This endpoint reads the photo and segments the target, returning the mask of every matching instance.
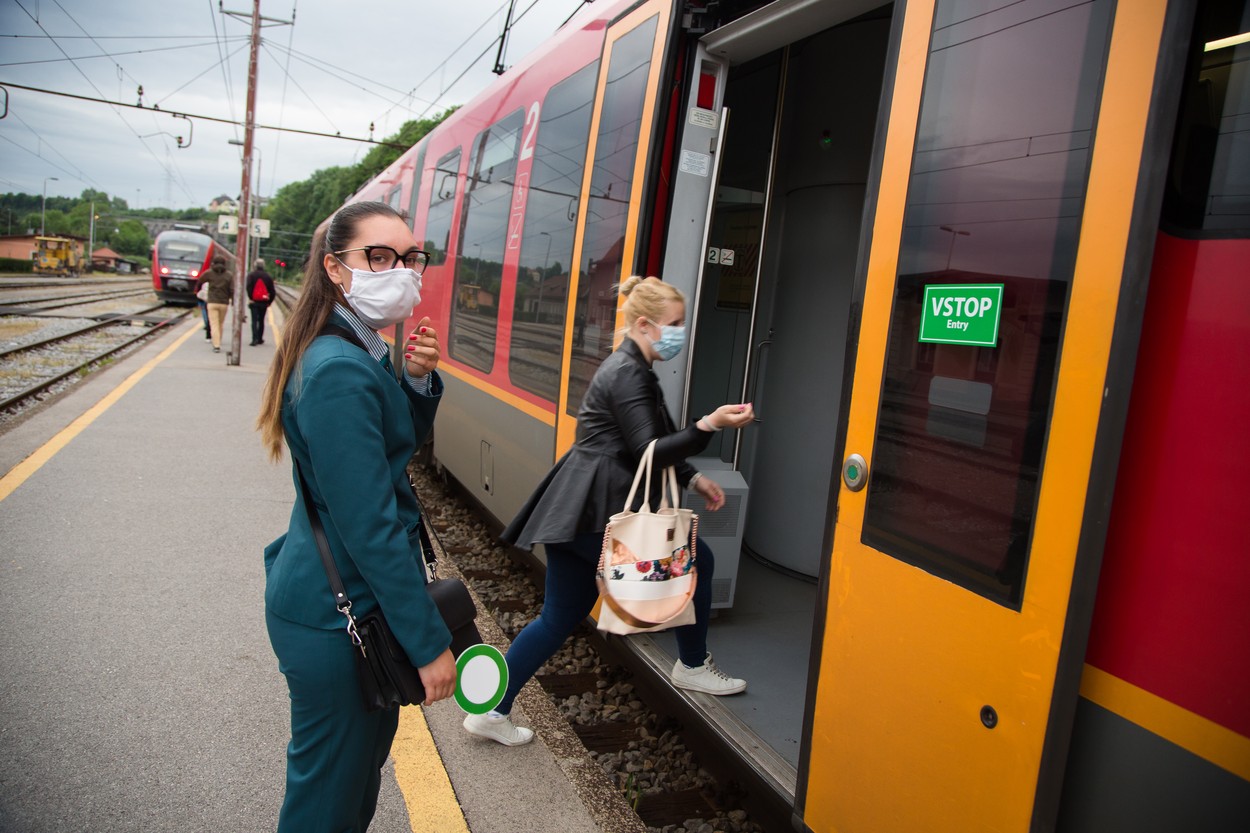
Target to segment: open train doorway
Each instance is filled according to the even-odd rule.
[[[739,554],[716,547],[718,585],[735,569],[732,602],[715,623],[709,643],[721,668],[749,680],[746,696],[721,699],[716,705],[729,710],[773,753],[777,768],[798,767],[819,573],[826,555],[835,512],[833,478],[840,465],[838,429],[852,296],[891,25],[891,5],[868,11],[845,4],[855,14],[817,34],[758,54],[759,30],[746,42],[732,42],[732,31],[709,53],[728,62],[715,161],[700,273],[690,324],[694,336],[682,414],[693,419],[726,402],[753,401],[758,421],[750,429],[716,435],[705,456],[693,461],[702,471],[745,483]],[[724,520],[709,514],[707,521],[724,527]],[[672,652],[671,636],[658,639]]]

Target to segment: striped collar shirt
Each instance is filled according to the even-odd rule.
[[[339,324],[349,327],[366,349],[369,354],[375,361],[382,363],[388,358],[389,352],[387,345],[377,332],[363,323],[352,311],[336,304],[333,309],[333,314]],[[405,364],[402,379],[413,391],[422,396],[436,395],[438,383],[435,374],[428,373],[416,378],[410,375]]]

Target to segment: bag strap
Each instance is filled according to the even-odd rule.
[[[658,438],[649,443],[642,455],[629,493],[622,511],[630,511],[640,482],[645,477],[643,508],[644,512],[650,512],[650,485],[652,476],[654,452]],[[661,479],[661,488],[659,509],[680,508],[680,494],[674,466],[664,467]]]
[[[326,335],[338,337],[351,343],[363,350],[367,353],[368,351],[366,347],[356,334],[349,328],[338,324],[328,320],[319,331],[319,335]]]
[[[644,498],[644,508],[646,512],[650,512],[650,485],[655,444],[658,440],[652,440],[645,449],[639,462],[633,482],[622,511],[628,512],[633,504],[640,481],[645,477]]]
[[[346,628],[355,646],[359,648],[362,654],[367,656],[366,649],[358,633],[355,618],[351,612],[352,603],[348,597],[340,575],[335,564],[322,523],[311,498],[311,493],[298,462],[294,461],[296,472],[312,531],[331,590],[334,596],[336,609],[345,616],[348,621]]]
[[[427,583],[437,580],[437,554],[431,540],[432,527],[427,523],[428,516],[414,484],[410,479],[410,487],[418,508],[420,520],[419,534],[423,565],[425,569]],[[437,533],[433,532],[434,537],[437,538]]]

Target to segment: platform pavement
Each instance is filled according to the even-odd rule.
[[[286,689],[264,631],[262,547],[285,528],[294,496],[288,461],[273,466],[264,458],[253,423],[273,344],[244,348],[240,366],[227,366],[228,339],[214,355],[197,322],[182,324],[0,434],[0,712],[0,830],[236,831],[273,829],[282,795],[289,713]],[[529,831],[646,831],[541,691],[531,682],[518,699],[518,722],[538,730],[534,744],[510,749],[465,734],[460,713],[450,700],[428,709],[405,709],[371,832],[522,833]],[[506,639],[487,615],[478,622],[486,639],[503,648]]]

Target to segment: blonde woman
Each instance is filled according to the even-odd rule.
[[[676,466],[679,485],[696,489],[713,512],[724,504],[724,493],[717,483],[693,470],[684,460],[705,450],[715,431],[745,427],[754,419],[751,404],[726,404],[679,431],[672,423],[651,364],[674,358],[684,346],[686,305],[681,291],[655,277],[631,277],[620,286],[626,335],[618,349],[597,369],[580,407],[575,445],[560,459],[503,534],[503,540],[527,549],[537,542],[545,545],[547,564],[544,605],[539,617],[522,629],[508,651],[509,683],[504,699],[493,714],[467,716],[463,724],[470,733],[512,746],[530,742],[533,731],[514,725],[509,716],[514,696],[589,614],[598,596],[595,578],[605,523],[624,504],[644,449],[656,439],[655,466]],[[714,563],[712,550],[699,540],[694,624],[674,629],[680,655],[669,678],[677,687],[717,695],[742,692],[747,684],[720,671],[706,648]]]

